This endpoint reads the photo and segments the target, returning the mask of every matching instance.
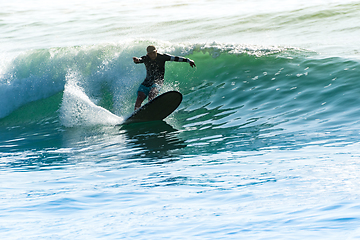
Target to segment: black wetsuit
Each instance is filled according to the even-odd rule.
[[[144,63],[146,68],[147,73],[145,79],[142,83],[143,86],[149,87],[153,86],[155,84],[162,85],[164,81],[165,69],[165,62],[167,61],[186,62],[190,62],[190,60],[186,58],[176,56],[172,56],[167,54],[161,54],[157,53],[157,56],[155,60],[153,60],[147,55],[140,58],[138,63]]]

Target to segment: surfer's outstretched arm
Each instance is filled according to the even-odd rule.
[[[195,62],[192,60],[191,59],[177,56],[173,56],[165,54],[166,55],[170,58],[169,61],[183,62],[187,62],[189,63],[191,67],[196,67]]]
[[[144,57],[140,58],[136,57],[133,57],[133,59],[134,63],[138,64],[139,63],[143,63],[143,59]]]

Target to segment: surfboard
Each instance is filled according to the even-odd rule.
[[[182,100],[182,93],[175,91],[169,91],[158,96],[141,107],[132,113],[122,124],[126,124],[143,122],[163,120],[173,112],[180,104]]]

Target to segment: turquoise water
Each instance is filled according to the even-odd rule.
[[[131,2],[113,1],[93,2],[76,0],[50,4],[39,0],[31,3],[19,0],[1,4],[0,17],[0,100],[0,239],[329,239],[355,239],[360,237],[359,174],[359,78],[360,68],[358,38],[360,34],[358,16],[359,4],[355,1],[310,1],[284,3],[279,1],[209,1]],[[137,87],[145,77],[145,67],[132,62],[132,56],[142,56],[148,44],[155,44],[159,51],[190,58],[196,62],[197,67],[193,69],[186,63],[167,62],[164,91],[179,90],[184,98],[179,108],[163,122],[116,126],[133,111]]]

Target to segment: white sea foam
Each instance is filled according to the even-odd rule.
[[[67,127],[81,126],[102,125],[115,125],[121,123],[124,119],[99,106],[93,103],[81,87],[77,85],[77,79],[80,77],[75,73],[70,73],[67,77],[67,83],[65,87],[62,104],[60,110],[60,118],[63,125]]]

